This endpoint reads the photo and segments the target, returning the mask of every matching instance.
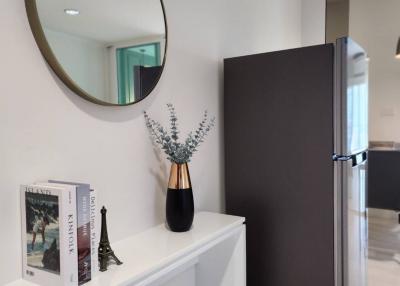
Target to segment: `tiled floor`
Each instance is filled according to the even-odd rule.
[[[369,236],[368,284],[368,286],[400,286],[400,226],[398,222],[398,217],[395,212],[370,209],[368,218]]]
[[[398,263],[391,261],[380,261],[372,259],[369,259],[368,264],[368,286],[400,286],[400,266]]]

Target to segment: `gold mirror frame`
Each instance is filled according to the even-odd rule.
[[[116,104],[103,101],[91,95],[81,88],[68,74],[63,68],[57,59],[48,42],[42,27],[37,8],[36,0],[25,0],[25,3],[28,20],[34,37],[41,53],[51,68],[55,73],[68,88],[81,97],[93,103],[105,106],[129,106],[140,102],[150,95],[158,83],[164,70],[167,55],[168,37],[168,30],[165,6],[162,0],[160,2],[163,13],[165,29],[165,47],[163,60],[160,73],[148,94],[139,100],[125,104]]]

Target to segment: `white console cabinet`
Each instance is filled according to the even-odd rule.
[[[107,272],[101,273],[89,283],[84,285],[91,286],[193,286],[246,286],[246,280],[245,218],[213,213],[201,212],[195,215],[192,231],[184,233],[175,233],[168,231],[163,224],[113,244],[113,249],[124,264],[120,266],[112,265]],[[33,286],[35,285],[19,279],[8,286]]]

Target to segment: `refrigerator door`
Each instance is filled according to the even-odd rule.
[[[368,62],[366,53],[359,45],[349,38],[342,38],[337,40],[336,44],[335,59],[336,63],[335,74],[335,120],[335,154],[347,156],[361,152],[368,148]]]
[[[366,286],[366,280],[367,244],[367,233],[366,198],[366,175],[367,177],[366,159],[367,153],[365,152],[354,156],[348,161],[339,162],[339,169],[341,173],[342,183],[342,195],[341,199],[342,213],[342,264],[343,286]]]
[[[247,243],[247,286],[334,286],[334,177],[333,170],[334,162],[330,160],[333,150],[333,118],[334,48],[332,44],[309,47],[227,59],[224,64],[224,118],[226,209],[228,214],[245,216],[247,227],[246,239]]]

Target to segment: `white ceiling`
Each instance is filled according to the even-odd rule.
[[[49,29],[96,40],[107,43],[122,41],[151,36],[159,36],[165,34],[165,29],[163,13],[160,0],[36,0],[40,19],[43,26]],[[77,9],[81,13],[77,16],[70,16],[64,13],[64,9]]]

